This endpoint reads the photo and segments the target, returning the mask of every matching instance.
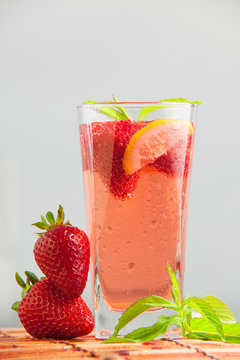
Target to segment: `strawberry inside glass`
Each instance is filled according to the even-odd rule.
[[[162,121],[152,116],[153,120],[147,121],[135,121],[128,119],[119,120],[99,121],[80,125],[80,135],[82,147],[82,155],[89,235],[91,244],[91,253],[93,264],[97,264],[99,279],[104,300],[111,309],[121,311],[140,298],[152,295],[157,295],[171,299],[171,286],[167,268],[167,261],[174,271],[178,271],[181,283],[183,279],[188,202],[194,134],[194,125],[190,122],[185,126],[172,121]]]

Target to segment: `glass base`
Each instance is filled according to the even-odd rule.
[[[123,312],[121,311],[115,311],[111,309],[106,305],[99,286],[98,291],[97,301],[95,311],[95,338],[100,339],[106,339],[112,335],[115,327],[117,323]],[[159,316],[170,316],[177,313],[173,311],[165,308],[158,310],[150,310],[145,312],[134,319],[121,330],[117,336],[122,337],[128,333],[140,327],[145,327],[150,326],[157,322]],[[182,337],[181,329],[174,326],[169,326],[168,331],[164,334],[158,337],[157,339],[164,338],[170,338],[174,339]]]
[[[97,268],[96,267],[95,276],[95,295],[94,299],[95,309],[94,313],[95,321],[95,339],[106,339],[110,337],[113,333],[116,325],[123,312],[122,310],[111,309],[106,302],[103,295],[99,279]],[[122,337],[136,329],[144,327],[151,326],[158,321],[158,316],[169,316],[176,315],[176,312],[170,309],[163,308],[159,309],[151,309],[138,316],[134,319],[122,329],[117,336]],[[182,333],[180,328],[174,325],[170,325],[166,333],[159,336],[155,339],[162,339],[166,338],[171,339],[177,339],[182,337]],[[180,280],[180,275],[178,270],[176,276],[179,282]]]

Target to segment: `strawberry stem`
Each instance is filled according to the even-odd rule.
[[[22,288],[21,295],[22,300],[24,297],[34,284],[36,284],[39,280],[39,279],[33,272],[29,271],[25,271],[25,274],[27,278],[26,281],[26,283],[16,271],[15,276],[17,282],[20,286]],[[18,307],[21,301],[17,301],[12,304],[11,309],[18,311]]]
[[[15,276],[15,278],[17,282],[20,286],[21,288],[25,289],[26,287],[26,283],[24,281],[16,271]]]
[[[17,301],[13,303],[11,307],[12,310],[18,311],[18,306],[19,308],[20,301]]]
[[[64,216],[63,207],[60,205],[59,205],[57,217],[56,222],[57,225],[62,224],[63,224],[65,215]]]
[[[48,211],[46,215],[46,217],[48,221],[51,225],[55,225],[55,221],[54,216],[52,212]]]
[[[27,276],[28,281],[32,283],[33,285],[39,281],[39,279],[33,272],[29,271],[25,271],[25,275]]]
[[[67,225],[71,225],[69,221],[69,220],[64,223],[65,215],[63,209],[63,208],[60,204],[58,208],[57,216],[56,220],[55,220],[53,213],[49,211],[46,214],[46,219],[45,217],[41,215],[41,221],[39,222],[33,223],[32,225],[37,227],[37,228],[45,231],[38,233],[36,233],[40,236],[42,235],[51,228],[57,225],[63,225],[61,224]]]

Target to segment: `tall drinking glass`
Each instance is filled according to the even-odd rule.
[[[91,269],[94,303],[96,338],[105,338],[111,335],[120,315],[131,303],[146,296],[155,295],[171,300],[171,284],[167,268],[167,262],[173,268],[180,282],[182,292],[185,261],[185,246],[192,160],[195,125],[196,105],[188,103],[161,102],[155,103],[114,103],[87,103],[78,107],[80,136],[88,231],[91,247]],[[149,311],[140,317],[140,326],[148,326],[160,315],[168,315],[170,310],[160,309],[156,311]],[[127,331],[133,330],[132,325],[128,325]]]

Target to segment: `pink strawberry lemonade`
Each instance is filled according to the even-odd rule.
[[[158,295],[171,300],[171,286],[167,268],[167,261],[180,277],[181,285],[183,280],[186,232],[192,152],[193,148],[193,133],[186,133],[176,144],[152,163],[146,165],[131,175],[127,175],[123,169],[123,160],[126,148],[135,133],[150,123],[148,122],[133,122],[129,120],[97,122],[89,124],[80,125],[80,131],[87,211],[88,227],[90,237],[92,261],[99,278],[102,293],[107,306],[116,311],[122,311],[132,303],[140,298],[152,295]]]

